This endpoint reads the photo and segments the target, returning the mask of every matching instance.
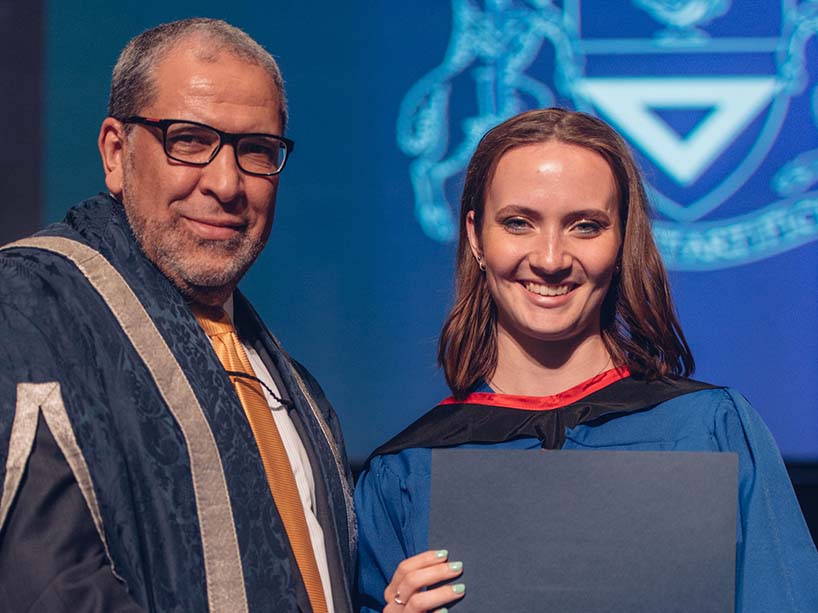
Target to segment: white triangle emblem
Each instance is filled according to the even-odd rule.
[[[684,186],[692,184],[757,116],[778,91],[779,85],[775,77],[731,77],[679,78],[599,78],[585,79],[575,84],[577,92],[591,102],[610,121],[671,177]],[[680,136],[654,113],[652,109],[692,109],[713,108],[687,135]]]

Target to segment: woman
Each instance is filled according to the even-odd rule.
[[[743,611],[818,611],[818,559],[772,437],[748,403],[738,393],[687,379],[695,364],[673,309],[666,273],[652,237],[646,196],[638,171],[626,144],[608,125],[588,115],[557,109],[529,111],[508,120],[484,135],[468,167],[462,199],[455,304],[442,330],[438,356],[453,395],[374,453],[355,489],[359,520],[359,589],[363,609],[410,612],[432,610],[463,597],[462,564],[448,560],[446,550],[422,552],[428,547],[428,515],[431,448],[467,445],[488,448],[731,451],[739,455],[739,534],[737,548],[736,607]]]

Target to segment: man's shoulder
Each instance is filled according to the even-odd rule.
[[[59,254],[40,248],[36,248],[26,243],[25,239],[0,248],[0,303],[8,305],[20,304],[25,306],[32,298],[39,301],[61,300],[64,293],[63,289],[72,286],[76,281],[74,268]],[[60,235],[39,233],[32,238]],[[37,304],[30,304],[32,308],[36,308]],[[47,231],[54,230],[50,226]]]
[[[71,251],[73,245],[80,244],[86,255],[89,248],[95,251],[102,250],[105,236],[110,233],[109,227],[114,211],[114,202],[108,196],[100,195],[84,201],[71,208],[63,220],[48,226],[31,236],[0,247],[0,306],[5,310],[15,310],[32,320],[44,324],[55,313],[72,312],[76,314],[82,311],[82,304],[92,290],[85,275],[78,269],[76,253],[73,260],[65,254]]]
[[[127,225],[122,207],[111,196],[101,193],[82,201],[69,208],[61,221],[50,224],[27,238],[54,237],[67,238],[87,245],[95,249],[99,247],[109,233],[112,225]],[[6,245],[0,246],[0,258],[16,257],[22,248],[16,245],[21,241],[15,241]]]

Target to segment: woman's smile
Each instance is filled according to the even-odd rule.
[[[540,296],[552,297],[559,296],[563,296],[573,289],[574,285],[560,284],[556,285],[531,282],[523,282],[523,285],[527,291]]]

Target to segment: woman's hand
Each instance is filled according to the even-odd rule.
[[[448,562],[448,550],[424,552],[403,560],[396,569],[391,581],[384,591],[386,606],[383,613],[421,613],[438,609],[444,605],[463,597],[466,588],[463,583],[449,584],[425,591],[422,589],[454,578],[462,574],[462,562]]]

